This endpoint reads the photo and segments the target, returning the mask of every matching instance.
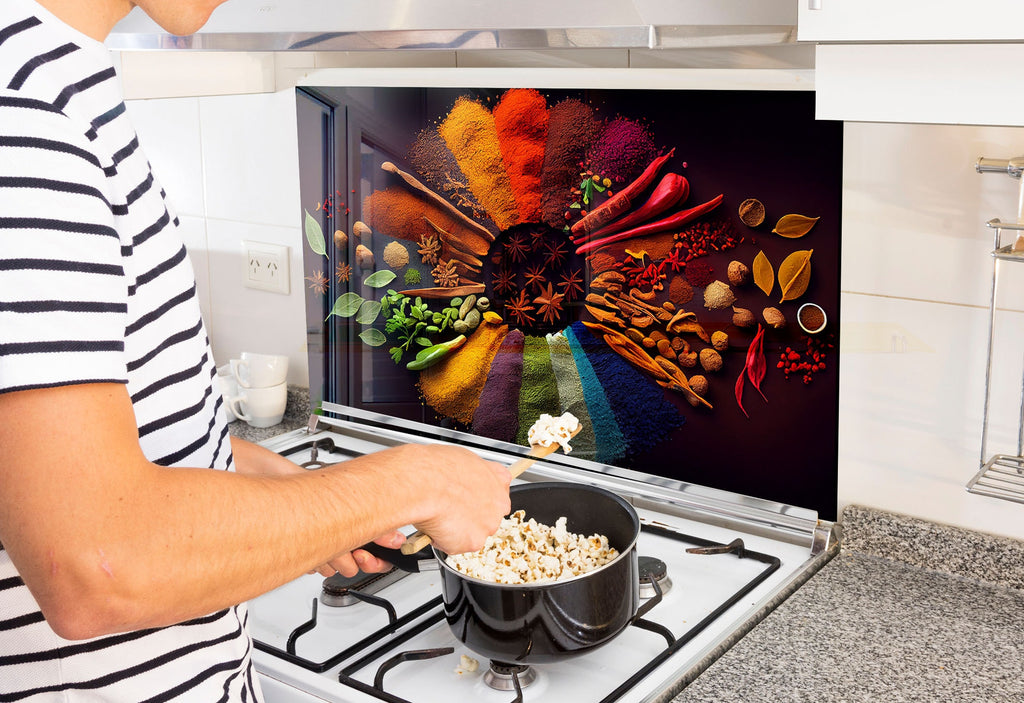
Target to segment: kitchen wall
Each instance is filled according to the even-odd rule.
[[[858,123],[845,125],[840,412],[839,506],[856,503],[1024,539],[1024,505],[968,494],[963,487],[979,467],[993,236],[984,223],[991,218],[1016,219],[1018,183],[1003,174],[976,175],[973,164],[978,156],[1011,157],[1024,152],[1024,128]],[[300,258],[303,241],[299,200],[293,90],[249,94],[129,100],[129,109],[157,173],[178,209],[197,276],[214,352],[219,364],[247,349],[285,354],[291,358],[289,383],[307,383]],[[1024,266],[1006,266],[1000,287],[990,449],[1016,454],[1024,336]],[[288,296],[242,287],[242,239],[290,246],[291,291]]]

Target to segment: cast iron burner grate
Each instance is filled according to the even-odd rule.
[[[363,594],[361,599],[388,610],[389,624],[320,663],[295,655],[295,642],[299,636],[315,628],[317,619],[317,599],[312,600],[312,619],[297,628],[288,638],[287,651],[258,640],[253,640],[256,648],[310,671],[322,673],[359,655],[364,655],[341,669],[337,679],[342,684],[387,703],[415,703],[384,691],[383,679],[387,672],[404,662],[435,658],[454,653],[454,648],[398,651],[403,644],[444,620],[443,598],[439,595],[401,617],[396,617],[395,610],[385,599]],[[765,564],[764,568],[699,622],[677,638],[662,625],[639,618],[631,625],[665,637],[667,646],[597,703],[611,703],[619,699],[781,567],[781,560],[777,557],[740,547],[732,550],[737,558],[753,560]],[[723,545],[654,525],[641,525],[643,531],[673,540],[719,551]],[[372,685],[355,678],[354,674],[382,656],[392,652],[397,652],[379,666]],[[511,672],[510,677],[517,696],[512,703],[520,703],[523,699],[519,672]],[[657,576],[646,579],[655,596],[648,604],[652,605],[662,597]]]

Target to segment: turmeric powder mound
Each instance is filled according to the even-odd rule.
[[[420,372],[419,388],[427,404],[439,413],[465,424],[471,423],[493,360],[508,331],[508,325],[485,323],[480,325],[463,346],[435,365]]]
[[[441,259],[461,258],[454,254],[455,250],[480,257],[485,255],[489,248],[489,243],[478,233],[471,230],[439,206],[403,188],[390,188],[373,192],[364,199],[362,211],[363,220],[373,229],[392,237],[418,243],[424,235],[436,236],[438,232],[430,222],[448,234],[441,235],[442,247]]]
[[[503,230],[519,222],[519,212],[504,165],[494,118],[490,111],[479,102],[461,96],[439,127],[439,132],[454,155],[467,179],[471,191],[497,226]]]
[[[544,154],[548,131],[548,116],[546,100],[536,89],[512,89],[505,92],[493,112],[502,156],[513,194],[518,204],[518,210],[521,221],[535,222],[541,220],[541,195],[540,178],[544,163]]]

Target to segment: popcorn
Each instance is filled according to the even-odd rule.
[[[537,445],[547,447],[555,443],[559,443],[566,454],[572,450],[568,442],[572,438],[572,433],[578,429],[580,425],[578,418],[567,412],[557,418],[547,414],[541,414],[539,418],[528,431],[528,441],[531,446]]]
[[[525,520],[525,510],[519,510],[503,520],[497,532],[488,538],[482,550],[447,556],[446,563],[459,572],[475,578],[505,584],[537,583],[570,578],[589,572],[615,559],[618,555],[617,550],[609,546],[607,536],[595,534],[588,537],[567,532],[567,517],[559,517],[554,527],[541,524],[532,519]]]

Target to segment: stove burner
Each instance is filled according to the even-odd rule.
[[[361,573],[354,577],[346,577],[338,573],[324,579],[319,600],[323,605],[331,607],[344,607],[356,604],[364,599],[357,597],[354,593],[370,595],[405,577],[406,573],[396,568],[381,574],[367,574]]]
[[[489,669],[484,675],[483,680],[490,688],[501,691],[516,691],[515,680],[518,679],[519,687],[524,688],[535,682],[537,678],[537,672],[533,667],[526,665],[515,665],[491,660]]]
[[[672,583],[667,573],[666,564],[661,560],[654,557],[640,556],[638,560],[640,583],[640,598],[648,599],[656,595],[655,590],[650,581],[652,577],[657,583],[663,595],[672,588]]]

